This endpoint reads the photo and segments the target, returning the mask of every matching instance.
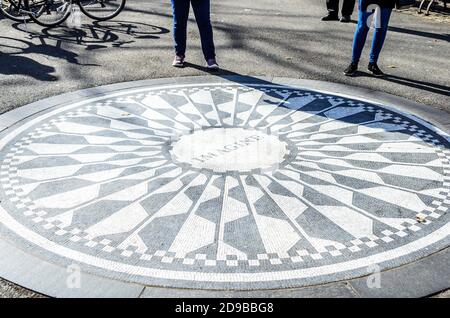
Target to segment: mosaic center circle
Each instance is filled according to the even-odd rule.
[[[216,172],[225,172],[229,171],[244,172],[248,172],[254,170],[275,169],[279,164],[283,162],[288,150],[287,144],[281,141],[277,137],[255,129],[244,129],[238,127],[234,128],[216,128],[194,131],[192,134],[181,136],[179,140],[174,143],[171,153],[173,159],[190,165],[199,169],[209,169]]]

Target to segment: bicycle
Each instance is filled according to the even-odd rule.
[[[24,0],[0,0],[0,13],[4,15],[6,17],[16,22],[27,22],[31,20],[30,16],[29,18],[29,14],[24,8]]]
[[[76,5],[80,8],[81,12],[91,19],[99,21],[104,21],[109,20],[115,17],[124,9],[127,0],[22,0],[24,3],[25,11],[29,13],[30,19],[40,25],[46,27],[55,27],[67,20]]]

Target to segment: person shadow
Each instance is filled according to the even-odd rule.
[[[448,86],[431,83],[423,81],[415,80],[389,74],[381,78],[381,79],[398,84],[415,88],[442,95],[446,96],[450,96],[450,87]]]
[[[416,80],[394,75],[389,74],[385,74],[385,76],[381,77],[377,77],[377,79],[382,80],[393,83],[429,92],[446,96],[450,96],[450,87],[448,86],[432,83],[424,81]],[[370,74],[362,71],[358,71],[353,77],[374,77]]]
[[[205,66],[197,65],[199,64],[194,64],[190,62],[185,62],[185,68],[191,68],[200,71],[205,72],[211,74],[220,76],[221,75],[237,75],[237,73],[232,72],[225,69],[219,68],[221,69],[209,69]]]
[[[45,44],[35,44],[30,41],[8,37],[0,37],[0,74],[9,75],[22,75],[29,76],[37,80],[44,81],[54,81],[58,79],[58,76],[52,75],[56,70],[54,67],[42,64],[27,55],[35,54],[64,60],[71,64],[82,66],[101,66],[96,64],[79,63],[77,54],[69,50],[64,49],[59,46],[53,46]]]
[[[23,75],[28,76],[40,81],[55,81],[59,78],[51,74],[55,72],[55,68],[53,67],[42,64],[30,58],[24,56],[18,55],[13,55],[2,53],[0,51],[0,74],[7,75]]]

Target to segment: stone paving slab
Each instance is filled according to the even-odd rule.
[[[357,294],[345,283],[336,283],[338,284],[326,285],[314,287],[294,289],[268,290],[256,291],[217,291],[195,290],[186,290],[178,289],[160,288],[154,287],[146,288],[141,297],[144,298],[155,298],[159,297],[168,298],[287,298],[354,298]]]
[[[129,298],[137,298],[143,290],[142,286],[122,282],[82,273],[80,279],[81,285],[73,285],[73,288],[68,288],[68,282],[70,279],[70,272],[67,268],[55,265],[42,260],[11,245],[3,240],[0,240],[0,276],[21,286],[25,286],[30,290],[38,291],[44,295],[49,296],[63,298],[93,298],[100,297],[108,298],[112,297]],[[27,290],[25,292],[16,287],[5,296],[8,297],[16,297],[17,294],[27,297],[43,297]],[[8,286],[8,290],[12,287]]]
[[[381,288],[367,288],[367,280],[362,278],[353,280],[349,283],[352,287],[361,297],[380,298],[392,297],[405,298],[413,298],[424,297],[436,293],[436,290],[446,290],[450,283],[450,268],[448,265],[450,261],[450,255],[447,251],[443,251],[421,261],[406,265],[400,268],[389,271],[383,273]],[[429,270],[431,267],[433,270]]]
[[[6,243],[2,277],[52,296],[140,296],[145,285],[202,289],[261,290],[254,295],[330,295],[338,293],[364,296],[359,282],[291,291],[295,288],[358,278],[367,274],[367,268],[375,264],[383,271],[416,261],[448,246],[449,141],[444,117],[430,112],[424,120],[404,112],[410,102],[397,98],[386,99],[363,90],[326,83],[267,77],[256,78],[231,76],[220,79],[204,77],[153,80],[111,85],[64,95],[29,105],[5,115],[4,128],[1,136],[2,236],[24,250],[17,250]],[[78,265],[86,283],[82,289],[67,289],[67,266]],[[414,295],[444,287],[431,280],[428,288]],[[149,289],[143,295],[154,295],[159,289]],[[411,109],[424,110],[423,106],[412,104]],[[273,292],[265,289],[292,288]],[[382,293],[390,294],[395,291],[385,288]]]

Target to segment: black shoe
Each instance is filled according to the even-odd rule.
[[[345,15],[340,18],[340,22],[344,23],[348,23],[351,22],[351,16],[347,15]]]
[[[379,68],[377,64],[378,63],[369,63],[368,67],[368,71],[372,73],[373,75],[377,77],[381,77],[385,75]]]
[[[322,18],[321,20],[324,21],[338,21],[339,19],[337,15],[331,14],[329,14],[323,17]]]
[[[345,69],[344,74],[344,75],[349,76],[354,76],[358,69],[358,64],[354,63],[352,63]]]

